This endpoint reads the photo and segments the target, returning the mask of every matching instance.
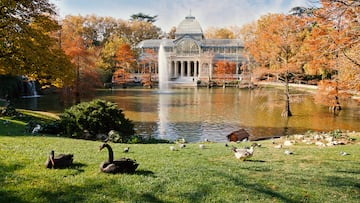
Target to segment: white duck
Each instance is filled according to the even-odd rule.
[[[233,151],[236,158],[241,160],[244,161],[248,158],[252,156],[254,151],[254,146],[251,146],[250,149],[242,148],[244,149],[239,149],[235,147],[232,148],[232,152]]]

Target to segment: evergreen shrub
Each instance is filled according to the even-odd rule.
[[[134,125],[131,120],[127,119],[121,109],[118,109],[117,105],[114,103],[98,99],[94,100],[89,102],[83,102],[79,104],[73,106],[67,109],[65,109],[64,113],[60,115],[60,122],[63,128],[66,135],[77,138],[96,139],[96,134],[107,134],[112,130],[118,132],[121,138],[115,139],[121,143],[130,138],[135,133],[134,129]]]

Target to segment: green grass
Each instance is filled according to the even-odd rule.
[[[18,121],[8,123],[5,131],[3,121],[10,118],[0,118],[0,166],[0,202],[178,202],[299,202],[357,202],[360,198],[360,153],[358,140],[355,144],[320,148],[313,145],[298,144],[288,148],[294,151],[294,155],[284,155],[284,149],[275,149],[273,144],[269,140],[260,142],[262,147],[256,148],[253,157],[244,162],[236,160],[231,150],[222,143],[206,143],[206,149],[200,149],[197,143],[187,144],[186,148],[175,151],[170,151],[171,144],[111,144],[114,150],[115,158],[122,157],[134,158],[140,164],[135,174],[105,174],[99,171],[99,164],[107,158],[107,151],[98,152],[99,142],[38,135],[26,135],[22,129],[25,123]],[[67,169],[46,169],[44,164],[51,149],[57,153],[74,153],[74,167]],[[130,146],[130,153],[124,155],[122,151],[125,146]],[[339,151],[347,151],[350,155],[340,156]],[[252,143],[230,144],[241,147]]]

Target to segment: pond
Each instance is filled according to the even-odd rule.
[[[99,90],[97,97],[103,99],[116,102],[120,108],[124,110],[125,116],[133,121],[136,127],[137,134],[144,136],[173,140],[183,138],[189,142],[196,142],[206,139],[217,142],[226,142],[228,134],[240,128],[245,128],[255,137],[264,137],[281,136],[310,131],[329,131],[339,129],[353,131],[360,131],[360,106],[355,102],[350,100],[343,104],[343,109],[338,116],[334,116],[326,107],[315,104],[310,92],[292,91],[291,104],[292,117],[286,118],[281,117],[281,113],[284,108],[284,97],[283,90],[272,88],[260,88],[251,90],[247,89],[229,88],[179,88],[161,92],[157,89],[127,89]],[[44,96],[39,98],[23,99],[16,103],[16,107],[54,112],[62,112],[64,108],[59,104],[58,99],[53,96]]]

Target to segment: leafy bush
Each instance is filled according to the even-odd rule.
[[[83,102],[66,109],[60,117],[60,122],[66,134],[73,137],[79,138],[96,139],[96,134],[108,134],[109,131],[113,130],[118,132],[121,138],[115,139],[119,141],[123,141],[130,137],[134,134],[134,124],[130,120],[126,118],[121,109],[118,109],[116,104],[114,103],[98,99],[88,102]]]
[[[113,142],[116,143],[123,142],[122,138],[119,132],[115,131],[116,130],[111,130],[108,134],[108,140]]]

